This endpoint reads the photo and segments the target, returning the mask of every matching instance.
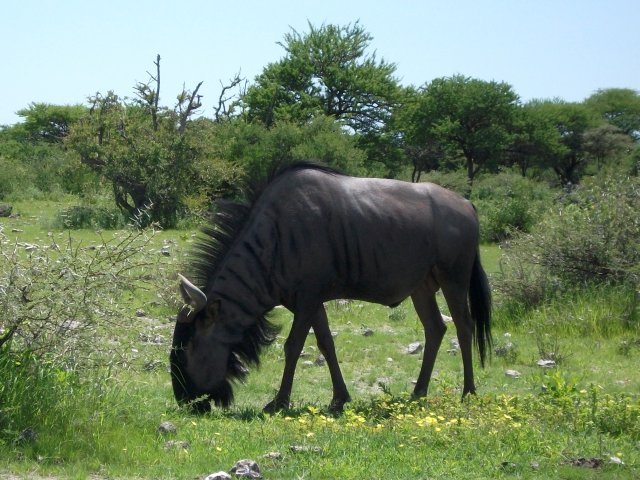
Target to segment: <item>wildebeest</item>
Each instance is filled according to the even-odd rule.
[[[490,320],[491,301],[488,281],[479,259],[479,225],[474,207],[459,195],[433,184],[346,176],[319,165],[304,163],[281,168],[262,188],[255,189],[248,202],[220,202],[192,257],[190,280],[180,275],[180,289],[186,305],[181,309],[176,322],[170,359],[174,394],[179,404],[189,403],[196,412],[209,410],[212,402],[225,407],[233,401],[232,383],[246,375],[248,364],[258,364],[261,350],[273,341],[278,330],[264,316],[277,305],[283,305],[294,314],[292,327],[284,345],[285,363],[280,389],[264,410],[275,411],[289,406],[295,368],[309,330],[313,327],[319,349],[327,361],[333,388],[332,409],[341,410],[350,399],[338,362],[323,302],[334,299],[357,299],[395,307],[410,295],[425,332],[425,348],[421,368],[413,394],[418,397],[426,394],[436,356],[446,329],[434,295],[441,288],[457,330],[464,371],[463,395],[475,392],[472,361],[472,345],[474,337],[483,366],[491,343]]]

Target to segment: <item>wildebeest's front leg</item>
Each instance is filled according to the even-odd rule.
[[[267,413],[273,413],[288,408],[290,404],[290,398],[296,366],[304,345],[307,336],[310,329],[311,323],[308,316],[300,315],[296,314],[289,334],[284,344],[285,364],[280,388],[274,399],[265,406],[263,410]]]
[[[330,372],[333,390],[333,397],[329,407],[333,412],[342,412],[345,403],[351,400],[340,369],[331,332],[329,326],[325,309],[322,305],[313,317],[312,324],[316,338],[317,344],[322,354],[325,358]]]

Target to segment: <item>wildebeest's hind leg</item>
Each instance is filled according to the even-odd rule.
[[[427,394],[428,387],[437,354],[446,330],[446,326],[444,323],[435,298],[435,293],[439,287],[430,276],[429,279],[418,287],[411,296],[415,308],[423,326],[425,334],[425,347],[421,369],[413,393],[414,397],[420,397]]]
[[[441,281],[441,287],[455,325],[463,363],[464,380],[463,389],[463,397],[468,394],[476,392],[473,369],[472,356],[472,349],[474,324],[469,310],[468,301],[468,278],[463,282]]]
[[[342,412],[345,403],[351,400],[340,369],[336,353],[333,338],[329,326],[325,309],[322,305],[313,317],[312,323],[318,347],[325,358],[330,372],[333,390],[333,397],[329,407],[333,412]]]
[[[295,315],[291,329],[284,345],[285,365],[280,388],[274,399],[265,406],[263,410],[267,413],[274,413],[284,409],[289,408],[294,375],[297,363],[305,343],[311,324],[308,316]]]

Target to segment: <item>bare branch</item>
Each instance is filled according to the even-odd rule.
[[[214,114],[215,120],[218,121],[223,117],[228,117],[232,110],[227,107],[227,102],[235,98],[237,94],[228,95],[227,92],[236,87],[242,82],[247,80],[240,76],[240,72],[237,72],[228,85],[224,85],[221,80],[220,84],[222,88],[218,101],[218,105],[215,109]]]
[[[192,93],[185,92],[184,88],[180,99],[183,100],[178,105],[180,111],[179,118],[179,124],[178,131],[180,135],[184,134],[189,117],[199,108],[202,106],[201,100],[202,96],[197,94],[203,82],[201,80]],[[182,109],[182,103],[187,99],[187,104],[186,108]]]

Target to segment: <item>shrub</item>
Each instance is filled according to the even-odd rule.
[[[70,425],[79,404],[94,405],[101,393],[96,367],[110,367],[117,364],[130,363],[136,326],[121,301],[123,294],[144,286],[147,282],[149,271],[162,256],[157,255],[153,258],[145,254],[154,232],[134,230],[119,233],[87,247],[71,238],[59,245],[52,236],[47,245],[9,242],[0,229],[0,379],[0,442],[20,443],[44,429],[61,432]]]
[[[616,177],[590,180],[566,196],[558,206],[548,212],[530,234],[521,234],[506,246],[501,276],[494,282],[498,288],[508,295],[518,297],[518,291],[527,286],[531,297],[518,299],[525,304],[536,304],[553,292],[568,290],[587,285],[626,284],[633,288],[638,285],[640,271],[640,179],[636,177]]]
[[[552,191],[545,184],[531,180],[514,173],[504,172],[496,175],[487,176],[479,179],[475,182],[471,198],[478,210],[480,218],[482,240],[488,242],[499,242],[509,238],[517,232],[529,232],[540,219],[543,212],[550,207],[553,195]]]
[[[424,181],[431,182],[456,192],[461,195],[467,198],[471,191],[471,188],[466,173],[460,170],[456,171],[436,171],[434,170],[424,175]]]
[[[109,208],[100,206],[82,205],[76,205],[63,210],[57,214],[53,224],[53,228],[62,229],[82,229],[86,228],[99,229],[115,229],[122,228],[126,226],[127,221],[123,214],[115,208]]]

